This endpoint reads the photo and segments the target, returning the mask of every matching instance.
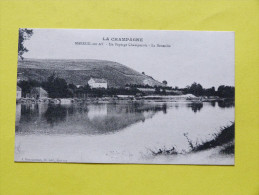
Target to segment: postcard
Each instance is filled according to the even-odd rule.
[[[234,32],[149,30],[97,30],[75,29],[41,29],[21,28],[19,32],[17,82],[15,138],[15,162],[111,163],[148,164],[188,164],[211,165],[234,165],[235,131],[234,40]]]

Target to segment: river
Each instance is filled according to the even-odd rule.
[[[216,149],[184,155],[153,156],[151,151],[156,151],[160,149],[174,147],[183,153],[190,150],[189,144],[185,135],[194,143],[200,143],[204,141],[212,139],[214,134],[218,132],[222,127],[229,125],[234,121],[234,103],[216,102],[190,103],[186,102],[146,102],[142,104],[75,104],[67,105],[41,104],[16,104],[15,150],[15,161],[66,162],[111,163],[148,163],[171,164],[234,164],[234,156],[220,155],[217,153]]]

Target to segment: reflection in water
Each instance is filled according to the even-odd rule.
[[[156,113],[161,111],[166,114],[167,112],[167,104],[141,104],[143,105],[135,104],[93,104],[89,105],[85,104],[77,105],[66,105],[68,106],[49,104],[18,104],[17,109],[17,114],[21,109],[21,118],[17,118],[16,129],[16,133],[35,134],[105,134],[119,131],[131,125],[139,122],[143,122],[147,119],[153,117]]]
[[[199,112],[203,107],[203,103],[192,103],[187,105],[190,107],[191,107],[192,110],[195,114],[198,110]]]
[[[107,116],[108,112],[107,104],[98,104],[94,105],[90,105],[86,108],[88,108],[88,113],[87,111],[88,117],[91,121],[92,120],[97,117],[103,117]]]
[[[56,105],[50,105],[44,115],[48,123],[52,124],[50,125],[54,125],[54,124],[65,120],[68,113],[66,108],[59,105],[55,106]]]
[[[215,107],[216,105],[216,101],[211,101],[210,103],[212,107]]]
[[[230,108],[235,106],[235,102],[231,100],[225,100],[221,101],[218,101],[218,106],[221,108]]]
[[[120,103],[116,104],[78,104],[64,105],[42,104],[17,104],[16,109],[15,161],[19,161],[30,160],[30,159],[49,162],[57,161],[66,162],[87,162],[134,163],[138,162],[152,163],[156,162],[161,163],[170,162],[191,164],[193,159],[199,159],[199,163],[216,164],[211,157],[212,151],[205,156],[199,155],[197,157],[185,158],[172,156],[168,158],[153,158],[149,156],[150,150],[175,147],[180,151],[189,151],[190,145],[183,134],[187,132],[189,140],[210,140],[215,133],[219,131],[221,127],[226,126],[232,121],[234,121],[234,107],[228,107],[235,104],[223,102],[216,102],[212,103],[208,102],[199,103],[175,102],[145,102],[142,104],[135,104],[131,103],[125,104]],[[221,157],[216,160],[222,164],[222,159]]]
[[[115,133],[135,124],[144,122],[154,117],[159,112],[167,115],[170,109],[175,113],[182,112],[183,108],[187,109],[186,112],[192,111],[194,114],[198,114],[204,107],[204,106],[214,108],[218,106],[222,108],[234,106],[234,103],[223,101],[225,102],[201,103],[158,103],[130,104],[95,104],[65,105],[43,104],[17,104],[16,111],[16,133],[23,134],[84,134],[93,135]]]
[[[190,145],[183,134],[188,133],[189,140],[210,140],[213,135],[220,130],[220,128],[227,125],[234,120],[234,108],[223,107],[232,105],[215,102],[215,104],[208,102],[199,103],[175,102],[145,102],[142,104],[73,104],[69,105],[37,104],[17,104],[15,152],[15,159],[19,161],[24,161],[24,159],[38,159],[46,161],[53,161],[53,159],[58,161],[77,162],[141,162],[146,162],[151,163],[149,154],[150,150],[156,150],[159,148],[169,148],[176,147],[180,151],[189,151]],[[164,159],[168,162],[174,161],[175,157],[170,160]],[[163,163],[163,159],[160,159],[159,163]],[[207,162],[201,160],[202,164]],[[207,160],[211,159],[210,154]],[[218,159],[222,164],[222,159]]]

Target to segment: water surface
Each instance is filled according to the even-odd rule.
[[[17,104],[16,123],[16,136],[15,161],[35,161],[88,162],[129,163],[183,163],[179,157],[166,157],[166,159],[156,158],[152,157],[151,150],[157,150],[161,148],[169,148],[174,147],[179,151],[186,151],[190,150],[187,140],[184,133],[195,143],[199,143],[205,140],[212,139],[214,133],[218,132],[223,127],[229,125],[234,121],[234,104],[230,102],[210,102],[198,103],[176,102],[147,102],[143,104],[80,104],[64,105],[42,104]],[[199,157],[192,157],[197,159],[199,163]]]

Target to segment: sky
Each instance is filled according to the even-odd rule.
[[[161,82],[166,79],[169,86],[183,87],[190,85],[194,82],[200,83],[204,88],[215,87],[222,85],[229,85],[234,86],[234,32],[196,31],[177,31],[133,30],[102,30],[58,29],[33,29],[33,33],[32,37],[24,42],[25,46],[29,51],[23,55],[25,58],[46,59],[89,59],[108,60],[117,62],[127,66],[139,72],[144,72],[148,75]],[[142,38],[144,42],[124,41],[112,41],[111,38]],[[137,44],[146,45],[147,47],[126,46],[125,48],[114,44]],[[90,42],[91,45],[76,45],[75,42]],[[157,45],[165,45],[168,47],[157,47]],[[108,38],[110,41],[103,41]],[[98,45],[92,45],[94,43],[98,43]],[[151,48],[151,44],[155,46]],[[113,43],[113,46],[108,45]]]

